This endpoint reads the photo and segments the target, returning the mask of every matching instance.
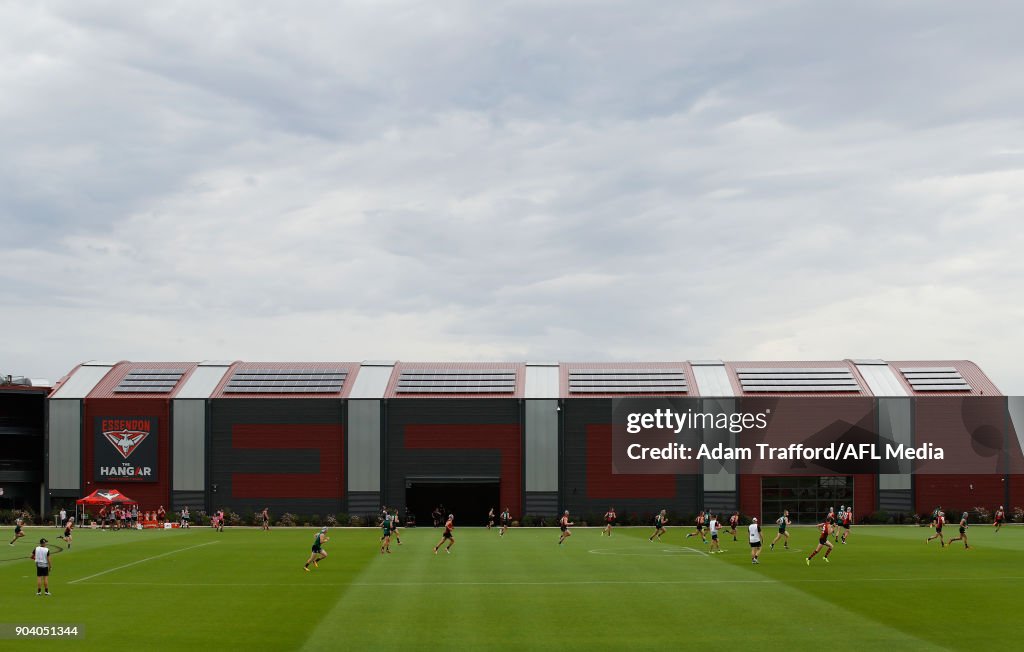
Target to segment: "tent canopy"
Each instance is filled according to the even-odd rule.
[[[134,505],[138,502],[126,496],[116,489],[97,489],[89,495],[77,500],[76,504],[89,506],[102,505],[111,505],[121,504]]]

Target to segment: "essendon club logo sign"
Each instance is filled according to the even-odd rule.
[[[149,431],[129,430],[125,429],[121,431],[106,431],[102,433],[110,442],[122,455],[125,459],[129,458],[139,444],[149,435]]]
[[[156,470],[158,458],[157,419],[149,417],[115,418],[97,417],[95,421],[94,473],[95,480],[113,480],[136,482],[157,482]]]

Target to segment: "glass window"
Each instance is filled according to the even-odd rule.
[[[842,505],[852,505],[854,488],[853,476],[829,476],[813,477],[788,476],[784,477],[762,477],[762,518],[767,522],[774,521],[785,509],[789,509],[792,522],[800,524],[813,524],[821,522],[831,508],[837,509]]]

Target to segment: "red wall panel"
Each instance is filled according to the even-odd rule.
[[[314,449],[319,452],[319,473],[232,473],[232,496],[238,498],[340,498],[344,496],[345,479],[344,470],[344,427],[340,424],[238,424],[232,428],[232,449],[270,449],[281,450]]]
[[[761,475],[740,475],[738,478],[738,501],[741,514],[752,517],[761,517]]]
[[[85,399],[84,404],[84,420],[82,446],[82,477],[85,484],[83,489],[87,493],[99,488],[115,488],[139,502],[141,510],[155,509],[161,505],[168,507],[170,503],[170,487],[171,481],[169,464],[170,436],[169,401],[165,399],[112,398],[108,399]],[[119,482],[102,479],[98,482],[93,475],[95,431],[94,422],[96,417],[148,417],[157,421],[159,449],[158,449],[157,482]]]
[[[854,476],[854,512],[853,514],[854,522],[858,522],[871,513],[876,511],[877,499],[877,489],[876,476],[872,474],[858,474]]]
[[[928,514],[940,504],[952,519],[952,511],[970,510],[977,505],[992,511],[1001,504],[1005,504],[1005,496],[1003,476],[995,475],[936,475],[923,474],[915,476],[915,508],[918,514]]]
[[[632,474],[612,474],[612,424],[591,424],[586,427],[587,437],[586,447],[587,453],[587,497],[597,499],[671,498],[676,496],[676,475]]]
[[[467,449],[471,450],[494,449],[499,450],[501,458],[500,503],[509,506],[513,514],[522,513],[522,493],[521,470],[522,453],[520,425],[516,424],[418,424],[405,426],[404,440],[406,449]]]

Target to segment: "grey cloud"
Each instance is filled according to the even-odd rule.
[[[755,3],[515,3],[371,4],[327,2],[304,6],[180,3],[125,12],[119,4],[50,3],[28,9],[0,8],[0,132],[0,250],[12,271],[0,300],[17,323],[42,322],[30,347],[0,337],[0,356],[19,373],[61,374],[82,358],[608,358],[922,356],[974,357],[1008,391],[1024,391],[1024,376],[1005,354],[1020,316],[1010,301],[1024,276],[1017,219],[1023,206],[1024,137],[1018,5]]]

